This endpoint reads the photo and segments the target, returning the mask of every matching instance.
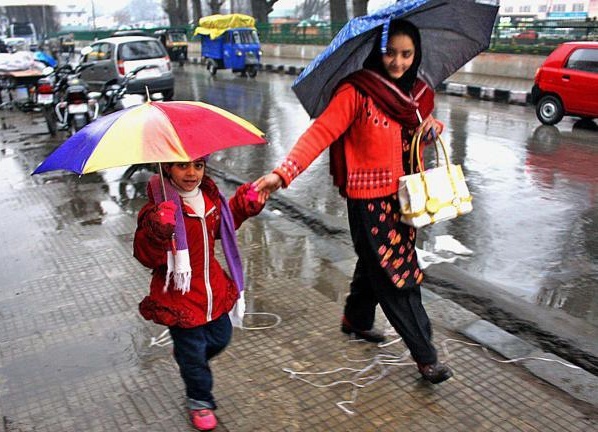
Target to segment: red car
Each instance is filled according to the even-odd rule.
[[[551,125],[556,124],[566,115],[577,116],[590,119],[598,117],[598,42],[567,42],[560,45],[549,55],[540,68],[536,71],[534,83],[532,90],[532,102],[536,107],[536,115],[542,124]]]

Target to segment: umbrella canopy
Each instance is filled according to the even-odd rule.
[[[371,52],[379,34],[387,29],[391,20],[400,18],[408,21],[418,27],[421,36],[422,60],[418,74],[430,87],[434,88],[479,53],[488,48],[498,8],[498,2],[491,0],[399,0],[395,4],[366,16],[352,18],[338,33],[328,47],[311,62],[295,81],[292,87],[303,106],[311,117],[317,117],[325,108],[339,82],[344,78],[363,67],[363,63]],[[384,49],[386,44],[383,33],[383,46],[379,49]]]
[[[91,123],[70,137],[36,168],[32,175],[54,170],[66,170],[81,174],[89,173],[108,168],[144,163],[177,162],[191,161],[216,151],[239,145],[267,143],[263,133],[249,122],[223,109],[201,102],[175,101],[171,102],[149,102],[102,117]]]

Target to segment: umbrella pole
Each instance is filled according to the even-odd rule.
[[[164,201],[168,200],[167,199],[166,191],[165,187],[165,183],[163,174],[162,167],[160,162],[158,162],[158,167],[163,197]],[[171,250],[174,256],[175,255],[177,251],[176,246],[175,233],[173,232],[171,236],[170,242],[171,244]]]

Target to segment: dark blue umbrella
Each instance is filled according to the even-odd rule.
[[[328,104],[335,88],[342,79],[363,67],[364,62],[374,47],[378,34],[382,33],[382,48],[386,46],[385,34],[391,20],[399,18],[409,21],[420,29],[422,49],[422,60],[418,73],[421,79],[434,88],[479,53],[488,48],[498,8],[498,1],[490,0],[399,0],[394,4],[368,15],[351,19],[338,33],[327,48],[311,62],[295,81],[292,87],[301,103],[312,118],[318,116]]]

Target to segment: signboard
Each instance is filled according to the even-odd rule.
[[[586,18],[587,16],[587,12],[550,12],[546,15],[548,19],[563,19],[578,20],[582,20]]]

